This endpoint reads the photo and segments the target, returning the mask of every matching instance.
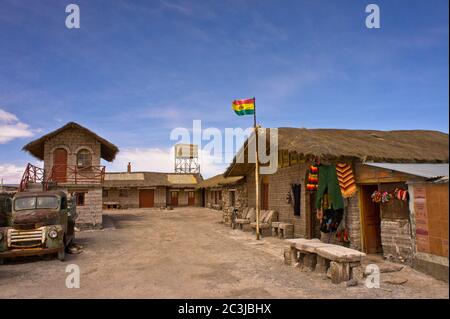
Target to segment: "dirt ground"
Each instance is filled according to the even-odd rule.
[[[283,265],[283,248],[288,246],[284,241],[269,237],[257,242],[251,233],[234,230],[220,223],[221,212],[200,208],[179,208],[171,211],[159,210],[124,210],[104,213],[116,226],[97,231],[85,231],[77,233],[77,243],[84,245],[84,251],[77,255],[67,255],[65,263],[52,258],[32,258],[10,261],[0,266],[0,298],[449,298],[449,285],[405,266],[401,271],[381,274],[381,288],[368,289],[362,283],[354,287],[347,287],[343,284],[334,285],[322,274],[301,272],[298,268]],[[81,272],[79,289],[68,289],[65,285],[67,275],[65,271],[68,264],[77,264]],[[391,266],[376,257],[368,257],[365,263],[380,263],[382,269]]]

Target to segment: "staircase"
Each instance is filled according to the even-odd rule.
[[[19,192],[31,192],[44,191],[48,190],[49,183],[50,181],[43,168],[40,168],[29,163],[26,168],[21,180],[20,185]]]

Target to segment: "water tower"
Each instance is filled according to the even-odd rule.
[[[198,156],[198,145],[190,144],[175,144],[175,173],[200,173],[200,166]]]

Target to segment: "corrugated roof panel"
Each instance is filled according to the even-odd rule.
[[[427,178],[436,178],[440,177],[449,176],[449,163],[365,163],[365,165],[387,169],[396,171],[408,174],[422,177]]]

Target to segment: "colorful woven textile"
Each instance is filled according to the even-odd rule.
[[[350,165],[348,164],[342,163],[338,163],[336,166],[336,171],[338,180],[342,195],[345,198],[352,196],[356,191],[356,184],[352,169]]]

